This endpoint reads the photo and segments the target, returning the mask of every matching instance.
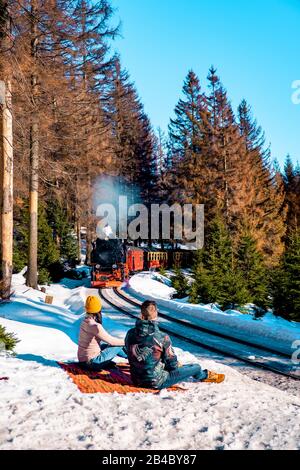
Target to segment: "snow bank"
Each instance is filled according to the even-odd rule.
[[[88,295],[98,295],[96,290],[84,287],[78,287],[72,290],[61,284],[54,284],[46,287],[46,294],[42,292],[26,287],[24,278],[21,273],[13,276],[13,288],[14,294],[12,295],[11,302],[0,304],[0,317],[15,322],[20,322],[26,324],[53,329],[65,334],[73,343],[78,344],[78,338],[81,321],[85,313],[84,305]],[[104,326],[108,328],[113,327],[118,330],[118,327],[109,319],[104,319]],[[49,305],[45,303],[46,295],[53,295],[53,304]]]
[[[85,288],[79,288],[74,290],[70,296],[65,300],[65,306],[68,307],[71,312],[76,315],[82,315],[84,311],[84,308],[87,295],[86,290]]]
[[[184,318],[210,330],[226,334],[233,337],[251,342],[256,345],[268,347],[282,353],[290,355],[294,352],[293,346],[294,342],[300,339],[300,324],[295,322],[289,322],[281,318],[268,314],[260,320],[256,320],[250,315],[245,315],[235,311],[230,311],[230,313],[223,312],[214,305],[205,306],[189,304],[181,301],[171,300],[172,292],[172,288],[165,284],[163,277],[158,278],[156,274],[150,273],[142,273],[132,277],[129,282],[126,288],[129,293],[140,299],[149,299],[156,300],[161,311],[167,311],[177,318]]]
[[[299,449],[300,424],[299,419],[300,399],[268,386],[251,380],[228,367],[206,360],[202,362],[203,367],[226,372],[226,382],[220,385],[186,382],[187,392],[179,393],[163,391],[157,396],[142,394],[119,395],[115,394],[104,395],[100,394],[82,395],[65,372],[57,367],[56,360],[73,360],[76,353],[76,347],[64,334],[51,328],[40,327],[1,319],[1,323],[10,331],[14,331],[21,340],[17,347],[17,358],[0,357],[0,376],[9,376],[8,382],[0,381],[1,406],[0,413],[0,450],[25,449],[57,449],[122,450],[126,449],[169,450],[214,449],[218,450],[257,449]],[[179,350],[175,350],[183,363],[198,362],[190,353]]]
[[[13,332],[20,341],[17,345],[16,349],[17,357],[24,361],[35,362],[54,367],[59,367],[55,361],[70,361],[77,360],[77,344],[73,341],[61,331],[57,329],[52,329],[31,324],[24,323],[17,321],[8,320],[0,317],[0,324],[4,326],[9,331]],[[8,358],[4,363],[4,357],[0,358],[0,362],[2,366],[10,360]],[[0,375],[6,371],[2,370],[0,374]]]
[[[145,295],[152,296],[162,299],[171,299],[176,292],[176,290],[170,286],[170,280],[162,275],[155,273],[142,273],[132,277],[129,281],[129,285],[131,289],[138,293]]]
[[[84,296],[91,291],[83,288],[72,291],[55,284],[48,289],[54,296],[54,304],[50,306],[44,303],[44,294],[25,287],[21,282],[15,285],[15,294],[11,303],[4,304],[0,309],[0,321],[9,331],[14,332],[21,341],[16,348],[16,357],[0,356],[0,376],[10,377],[8,381],[0,381],[0,450],[23,449],[77,449],[106,450],[143,449],[147,450],[234,449],[299,449],[300,424],[299,417],[300,399],[287,393],[252,380],[229,367],[207,360],[201,361],[202,367],[226,373],[226,381],[221,385],[186,382],[187,391],[183,393],[163,391],[157,396],[146,394],[132,394],[124,396],[113,394],[82,395],[66,373],[57,366],[57,360],[72,361],[76,359],[77,347],[75,337],[81,317],[80,310]],[[127,328],[123,325],[121,317],[119,322],[105,318],[105,326],[115,335],[124,336]],[[200,362],[193,355],[186,351],[175,349],[181,363]]]

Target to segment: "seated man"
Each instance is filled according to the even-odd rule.
[[[159,389],[167,388],[172,386],[191,377],[202,382],[212,382],[219,383],[225,380],[224,374],[218,374],[204,370],[197,364],[187,365],[180,367],[169,337],[161,332],[158,325],[158,313],[156,303],[151,301],[145,301],[141,308],[141,319],[137,320],[135,328],[130,330],[127,334],[125,341],[126,349],[130,366],[132,380],[134,384],[141,387]]]
[[[100,298],[96,296],[89,296],[86,301],[86,315],[81,324],[80,330],[78,352],[78,359],[81,364],[91,370],[101,370],[117,355],[124,358],[128,358],[123,349],[124,345],[124,340],[119,339],[112,336],[103,328],[101,310],[102,312],[102,306]],[[107,343],[102,345],[101,342]]]

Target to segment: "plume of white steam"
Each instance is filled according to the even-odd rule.
[[[127,227],[128,215],[128,207],[140,200],[139,194],[140,194],[139,188],[130,186],[123,181],[118,177],[114,177],[105,175],[97,178],[95,181],[93,189],[93,208],[99,220],[96,231],[99,238],[104,239],[113,239],[119,237],[120,230],[120,226]],[[125,197],[127,202],[126,204],[124,203]],[[119,204],[121,200],[123,203]]]

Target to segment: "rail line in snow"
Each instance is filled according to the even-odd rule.
[[[160,321],[160,330],[182,341],[202,348],[238,359],[253,366],[259,367],[265,369],[300,380],[300,372],[299,368],[292,364],[291,358],[287,355],[276,352],[268,348],[259,347],[241,339],[236,339],[224,334],[212,331],[184,320],[178,319],[159,311]],[[134,300],[117,289],[100,290],[100,294],[105,301],[113,307],[127,316],[136,319],[139,317],[141,302]]]

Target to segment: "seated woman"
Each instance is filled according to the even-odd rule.
[[[81,364],[91,370],[102,370],[116,355],[127,359],[127,356],[123,349],[124,345],[124,340],[119,339],[112,336],[106,331],[102,325],[102,306],[100,298],[96,296],[89,296],[86,301],[86,315],[81,324],[80,330],[78,352],[78,359]],[[102,342],[107,344],[101,344]]]

